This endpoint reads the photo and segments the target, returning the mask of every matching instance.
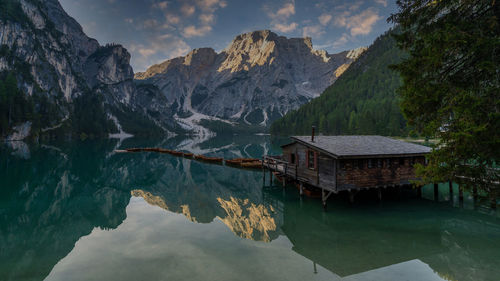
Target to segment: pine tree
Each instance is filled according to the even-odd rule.
[[[401,73],[404,85],[398,90],[402,99],[401,106],[404,114],[416,131],[429,138],[439,138],[438,149],[432,152],[429,159],[429,166],[421,168],[420,173],[425,182],[436,182],[446,180],[451,180],[470,185],[481,185],[487,189],[491,188],[491,182],[500,180],[499,172],[492,169],[500,162],[500,0],[482,0],[470,1],[464,0],[398,0],[399,12],[390,16],[390,21],[399,24],[402,30],[401,34],[396,36],[398,44],[411,55],[394,68]]]

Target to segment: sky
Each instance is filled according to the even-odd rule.
[[[238,0],[71,0],[59,0],[67,13],[78,21],[87,35],[98,40],[101,45],[108,43],[120,43],[131,53],[131,64],[135,72],[143,71],[150,66],[172,58],[185,55],[194,48],[210,47],[219,52],[228,46],[236,35],[257,30],[269,29],[280,35],[288,37],[311,37],[314,49],[323,49],[332,54],[362,46],[368,46],[380,35],[392,26],[385,21],[397,8],[394,0]]]

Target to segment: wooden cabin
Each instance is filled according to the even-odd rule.
[[[417,179],[414,166],[416,163],[425,164],[425,155],[429,153],[431,148],[387,137],[379,136],[316,136],[291,136],[292,142],[282,146],[283,156],[264,156],[264,167],[270,169],[286,179],[293,179],[301,185],[301,193],[303,185],[322,189],[324,204],[328,195],[346,190],[350,191],[391,186],[409,185],[411,180]],[[325,195],[325,191],[329,193]]]

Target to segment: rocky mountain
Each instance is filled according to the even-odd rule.
[[[290,112],[282,118],[274,122],[270,129],[271,133],[287,135],[310,133],[311,125],[316,125],[322,134],[373,134],[397,136],[407,136],[410,131],[400,110],[398,96],[396,92],[402,82],[400,75],[388,67],[398,63],[408,55],[399,49],[393,35],[399,31],[395,28],[378,37],[374,42],[345,72],[334,84],[327,88],[321,96],[304,105],[297,110]]]
[[[138,84],[155,85],[167,99],[170,109],[175,113],[174,118],[185,129],[203,133],[207,132],[202,126],[217,130],[231,128],[234,124],[244,128],[255,127],[265,127],[281,116],[320,95],[326,87],[330,86],[364,50],[363,48],[331,55],[326,52],[313,49],[311,38],[287,38],[276,34],[268,30],[263,30],[238,35],[227,48],[219,53],[210,48],[195,49],[184,57],[178,57],[150,67],[144,72],[135,74]]]
[[[179,128],[171,120],[170,109],[164,106],[166,98],[150,87],[136,87],[133,80],[134,74],[129,62],[130,54],[120,45],[113,44],[102,46],[95,40],[85,35],[80,25],[65,12],[57,0],[1,0],[0,5],[0,81],[10,75],[10,80],[16,84],[21,96],[8,98],[12,91],[7,91],[3,98],[0,94],[0,104],[10,109],[8,114],[4,114],[0,133],[8,138],[20,138],[59,130],[96,135],[127,132],[135,134],[172,131]],[[21,107],[19,102],[24,100],[22,110],[15,110]]]

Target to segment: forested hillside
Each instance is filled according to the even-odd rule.
[[[398,136],[407,135],[409,130],[406,126],[406,122],[400,110],[396,90],[402,84],[399,74],[388,68],[390,65],[400,62],[405,53],[398,48],[391,34],[396,31],[391,30],[377,38],[367,51],[342,74],[335,83],[326,89],[322,95],[297,110],[290,112],[272,124],[270,133],[287,135],[294,134],[309,134],[312,125],[317,126],[321,134],[374,134]]]

